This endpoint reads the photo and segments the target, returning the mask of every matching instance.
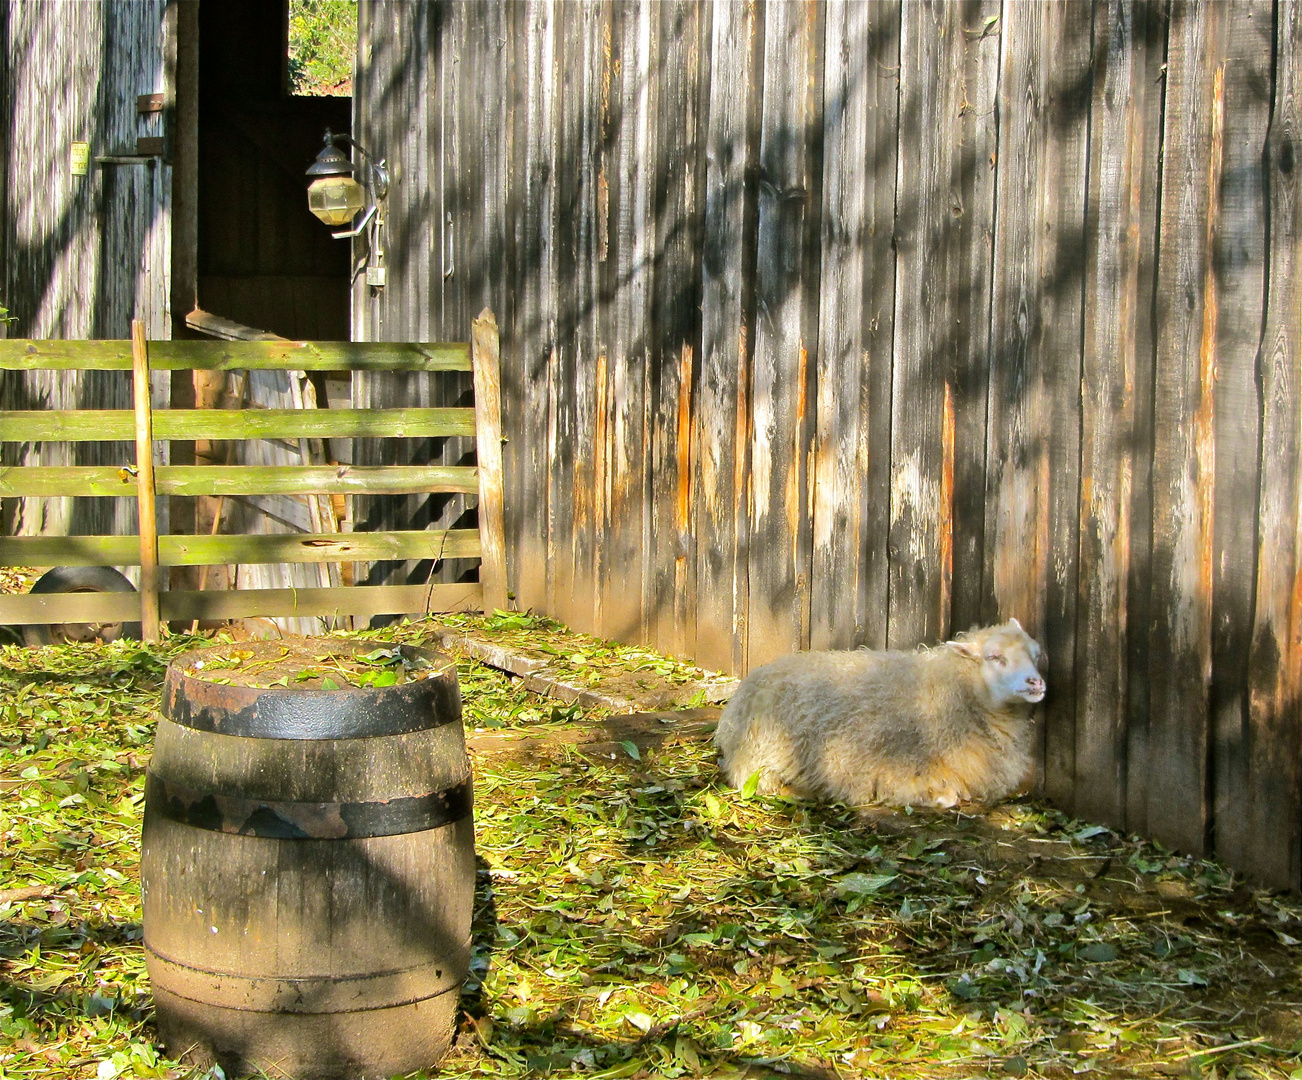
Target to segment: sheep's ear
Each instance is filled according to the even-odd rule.
[[[945,643],[947,647],[968,658],[980,662],[982,659],[982,650],[975,642],[964,640],[952,640]]]
[[[1017,630],[1025,632],[1022,626],[1019,621],[1014,617],[1010,617],[1009,624],[1017,629]]]

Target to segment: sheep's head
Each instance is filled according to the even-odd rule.
[[[1034,705],[1044,699],[1047,687],[1042,672],[1045,665],[1045,653],[1041,646],[1028,635],[1016,619],[1010,619],[1008,623],[962,634],[946,645],[980,665],[980,673],[994,704],[998,707],[1020,701]]]

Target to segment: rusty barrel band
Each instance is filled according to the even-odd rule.
[[[150,770],[145,781],[147,806],[166,818],[191,827],[217,832],[277,840],[336,840],[388,836],[426,831],[459,821],[472,813],[473,800],[471,778],[452,787],[415,796],[401,796],[382,801],[343,803],[318,803],[255,799],[196,789],[163,779]]]
[[[391,1008],[423,1000],[457,989],[464,977],[469,951],[468,940],[458,956],[452,954],[409,969],[376,973],[299,977],[249,976],[197,968],[162,955],[145,943],[146,960],[153,986],[176,996],[208,1006],[255,1012],[326,1014]]]
[[[220,683],[185,674],[186,666],[202,656],[205,650],[184,654],[170,664],[165,677],[162,712],[173,723],[196,730],[239,737],[296,740],[338,740],[396,735],[427,730],[461,719],[460,696],[452,663],[434,652],[403,645],[400,650],[405,658],[423,659],[442,670],[423,679],[381,688],[347,687],[331,690],[262,688]]]

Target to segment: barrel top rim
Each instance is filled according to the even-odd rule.
[[[439,650],[409,644],[316,637],[208,646],[187,651],[168,663],[161,712],[168,721],[200,730],[243,737],[326,740],[379,736],[433,728],[460,718],[460,700],[455,661]],[[292,686],[254,686],[220,682],[190,673],[193,663],[207,654],[250,646],[256,651],[278,646],[290,640],[302,647],[355,655],[381,648],[396,648],[406,657],[429,660],[433,669],[424,678],[385,686],[343,686],[333,689]]]

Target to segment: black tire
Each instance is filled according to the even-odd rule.
[[[129,579],[112,567],[100,566],[54,567],[40,577],[30,588],[29,593],[102,592],[132,592],[136,591]],[[22,633],[25,645],[38,646],[91,641],[108,642],[123,638],[139,640],[141,631],[139,622],[108,624],[56,624],[23,626]]]

